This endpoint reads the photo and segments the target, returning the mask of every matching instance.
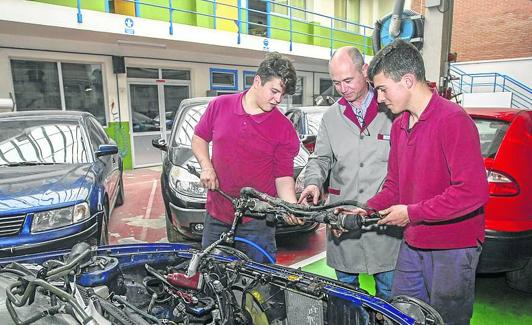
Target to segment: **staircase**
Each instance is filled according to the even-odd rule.
[[[471,93],[512,92],[511,107],[518,108],[532,109],[532,89],[520,82],[506,75],[493,72],[487,73],[473,73],[469,74],[455,66],[451,65],[450,70],[452,86],[456,94]]]

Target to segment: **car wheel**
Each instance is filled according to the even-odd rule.
[[[115,203],[115,207],[123,205],[124,201],[124,188],[122,176],[121,175],[119,182],[118,192]]]
[[[108,245],[109,243],[108,221],[108,214],[107,209],[108,208],[104,207],[100,229],[99,237],[98,246]]]
[[[532,258],[529,258],[528,263],[522,268],[518,270],[509,272],[506,273],[506,281],[509,287],[523,292],[532,293]]]
[[[174,226],[171,222],[168,216],[165,216],[166,224],[166,232],[168,241],[171,243],[183,242],[187,240]]]

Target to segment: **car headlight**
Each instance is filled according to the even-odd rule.
[[[170,170],[169,176],[169,180],[170,186],[178,195],[183,195],[204,200],[207,196],[207,189],[203,187],[199,179],[195,176],[191,174],[185,169],[181,167],[177,166],[172,166]]]
[[[34,214],[32,223],[31,230],[34,233],[66,226],[82,221],[90,217],[90,211],[87,203],[81,203],[74,206],[58,209],[40,212]]]

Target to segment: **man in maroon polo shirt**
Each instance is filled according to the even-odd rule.
[[[369,207],[380,211],[385,216],[378,224],[405,227],[403,243],[400,248],[392,289],[392,296],[406,295],[418,298],[432,305],[442,316],[446,324],[469,324],[472,314],[474,295],[475,272],[484,238],[484,217],[482,208],[488,199],[488,185],[480,148],[478,132],[472,120],[460,106],[441,97],[427,86],[423,60],[418,50],[412,45],[401,40],[397,40],[376,54],[368,69],[368,76],[373,82],[378,94],[378,101],[384,103],[394,114],[400,114],[393,123],[391,134],[391,148],[386,179],[382,190],[367,202]]]
[[[295,90],[296,72],[290,61],[277,53],[269,53],[259,66],[251,88],[241,93],[221,96],[211,101],[205,113],[197,124],[192,141],[192,149],[201,167],[201,182],[210,190],[220,188],[229,195],[237,197],[242,187],[249,186],[273,196],[277,196],[288,202],[295,203],[296,199],[293,171],[293,161],[299,150],[299,139],[292,124],[277,107],[285,94],[293,94]],[[204,248],[219,238],[222,233],[229,230],[234,217],[234,209],[229,201],[216,192],[209,191],[207,198],[202,244]],[[242,223],[236,227],[236,236],[245,238],[254,242],[263,248],[271,255],[275,256],[276,249],[275,236],[275,227],[266,224],[266,220],[257,220],[245,217]],[[260,262],[267,262],[266,258],[253,247],[238,242],[234,245],[254,260]],[[209,142],[212,142],[212,158],[209,153]]]

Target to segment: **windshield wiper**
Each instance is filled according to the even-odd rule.
[[[1,164],[0,166],[3,167],[8,167],[27,166],[48,165],[53,165],[58,164],[60,163],[49,162],[29,161],[24,161],[20,162],[13,162],[5,164]]]

